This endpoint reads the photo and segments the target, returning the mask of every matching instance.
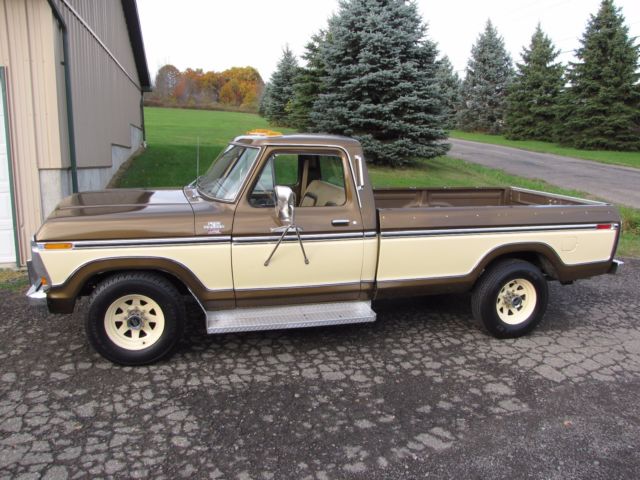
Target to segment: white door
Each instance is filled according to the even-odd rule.
[[[9,146],[7,145],[8,129],[8,120],[6,117],[6,86],[5,81],[6,79],[4,67],[0,67],[0,263],[16,263],[15,240],[9,170]]]

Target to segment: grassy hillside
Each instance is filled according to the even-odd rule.
[[[458,131],[451,131],[449,137],[459,139],[512,147],[536,152],[553,154],[583,159],[604,163],[640,168],[640,152],[598,151],[583,150],[567,147],[563,147],[555,143],[530,140],[508,140],[504,136]]]
[[[270,128],[265,120],[254,114],[157,108],[145,108],[148,150],[133,161],[118,183],[119,187],[165,187],[185,185],[196,177],[196,137],[200,137],[201,174],[221,149],[234,137],[255,128]],[[552,186],[541,180],[532,180],[510,175],[504,172],[448,157],[441,157],[436,159],[420,161],[410,168],[395,169],[371,166],[369,170],[373,185],[377,187],[414,187],[515,186],[577,196],[589,196],[582,193]],[[621,254],[640,256],[640,211],[621,206],[624,221]],[[286,132],[292,130],[277,129]]]
[[[116,183],[117,187],[166,187],[189,184],[196,176],[196,147],[199,137],[200,149],[200,173],[204,172],[223,147],[234,137],[256,128],[270,128],[265,119],[255,114],[214,111],[162,108],[148,107],[144,109],[148,148],[143,154],[136,158]],[[292,130],[278,129],[284,132]]]

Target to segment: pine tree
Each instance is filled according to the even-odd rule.
[[[438,63],[438,68],[436,74],[437,81],[443,100],[443,104],[442,127],[448,130],[455,128],[456,124],[456,115],[461,103],[462,83],[458,75],[454,70],[452,65],[448,57],[444,56]]]
[[[523,63],[517,63],[517,72],[509,89],[506,122],[506,136],[511,139],[525,139],[548,140],[552,139],[559,98],[564,82],[564,66],[556,61],[559,52],[554,46],[551,40],[542,30],[539,23],[532,37],[529,48],[524,47],[522,55]]]
[[[571,63],[568,75],[569,86],[562,100],[562,106],[558,126],[560,134],[557,138],[561,143],[586,149],[640,150],[640,88],[638,88],[638,46],[634,45],[635,39],[629,37],[628,27],[624,25],[625,19],[612,0],[603,0],[597,14],[591,17],[581,40],[581,47],[576,51],[577,62]]]
[[[301,56],[306,62],[306,67],[300,68],[299,72],[294,81],[294,96],[289,109],[289,116],[291,125],[302,131],[309,131],[313,129],[313,125],[310,116],[313,106],[319,95],[322,89],[322,79],[325,74],[325,70],[323,58],[320,51],[321,47],[326,37],[326,31],[321,31],[317,34],[313,35],[311,40],[305,47],[305,53]]]
[[[426,27],[422,22],[415,3],[403,0],[348,0],[341,3],[339,11],[329,22],[326,41],[321,44],[320,50],[326,70],[320,95],[314,105],[311,115],[312,123],[323,132],[353,136],[360,140],[368,160],[375,163],[395,166],[404,164],[417,157],[433,157],[444,154],[449,146],[442,142],[446,136],[441,126],[442,102],[435,76],[437,48],[433,42],[425,38]]]
[[[468,62],[462,92],[462,103],[458,116],[459,127],[468,131],[478,131],[492,133],[499,133],[503,130],[506,104],[506,97],[512,74],[512,64],[511,59],[505,48],[504,41],[492,24],[489,19],[484,30],[479,36],[471,51],[471,57]]]
[[[293,86],[294,80],[298,74],[299,69],[297,61],[291,50],[286,46],[276,69],[273,73],[269,82],[269,86],[266,92],[263,96],[262,105],[265,117],[270,123],[280,126],[290,126],[291,124],[289,117],[289,105],[293,98],[294,94]]]

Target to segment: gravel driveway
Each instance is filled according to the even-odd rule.
[[[540,179],[557,186],[587,192],[609,201],[640,209],[640,169],[607,164],[550,154],[532,152],[514,148],[449,138],[452,147],[448,154],[452,157],[494,168],[501,169],[509,173],[527,178]]]
[[[552,283],[550,307],[545,323],[529,337],[501,342],[484,335],[471,324],[467,296],[449,296],[377,304],[378,322],[368,325],[207,337],[195,306],[190,308],[193,324],[178,351],[169,361],[149,367],[121,368],[103,360],[91,351],[84,340],[81,311],[70,317],[31,313],[21,295],[0,289],[0,478],[70,478],[106,476],[133,478],[310,479],[482,478],[637,478],[640,462],[640,260],[629,260],[618,276],[605,276],[564,287]]]

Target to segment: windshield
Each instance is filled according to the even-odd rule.
[[[258,154],[259,149],[235,145],[229,145],[213,162],[205,174],[198,178],[196,183],[199,192],[215,199],[230,201],[234,200],[238,193],[254,161]]]

